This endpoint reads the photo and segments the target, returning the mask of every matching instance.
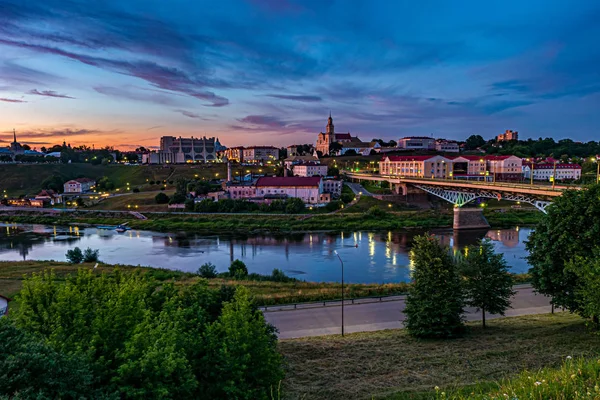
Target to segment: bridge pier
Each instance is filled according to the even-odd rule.
[[[454,207],[454,218],[453,227],[455,230],[474,229],[479,229],[490,228],[490,225],[486,219],[483,215],[483,209],[479,208],[468,208]]]

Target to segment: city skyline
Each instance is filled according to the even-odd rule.
[[[76,145],[114,146],[120,148],[157,147],[161,136],[217,136],[225,146],[314,143],[317,133],[325,130],[327,116],[331,110],[338,132],[348,132],[365,140],[376,137],[388,140],[406,136],[433,136],[460,140],[477,133],[489,140],[507,129],[519,130],[520,139],[544,137],[571,138],[577,141],[599,140],[600,118],[596,112],[600,103],[600,51],[593,41],[600,36],[600,5],[592,1],[581,1],[576,9],[563,2],[506,2],[495,4],[466,2],[456,5],[440,1],[427,8],[384,1],[286,0],[246,0],[153,2],[131,1],[86,2],[74,0],[33,0],[21,5],[19,0],[0,0],[0,147],[10,144],[14,127],[20,141],[38,147],[66,142]]]

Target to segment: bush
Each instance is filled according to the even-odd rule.
[[[330,212],[336,211],[336,210],[340,209],[343,204],[342,201],[338,200],[334,201],[332,201],[328,203],[325,207],[326,210]]]
[[[245,264],[241,260],[235,259],[231,264],[229,268],[229,276],[235,279],[243,279],[247,277],[248,275],[248,270]]]
[[[83,261],[84,257],[83,253],[79,247],[74,247],[76,248],[67,251],[66,256],[68,262],[72,264],[79,264]]]
[[[155,197],[155,202],[158,204],[168,204],[170,199],[169,196],[163,193],[158,193]],[[162,188],[160,189],[165,189],[163,188]]]
[[[216,266],[211,263],[205,263],[200,267],[198,271],[198,275],[208,279],[214,278],[218,275],[217,274]]]
[[[185,202],[186,198],[186,196],[185,195],[178,192],[172,195],[169,201],[169,204],[182,204]]]
[[[186,199],[184,202],[185,210],[191,212],[193,212],[194,211],[195,203],[193,199]]]
[[[132,189],[132,192],[135,193],[139,193],[140,191],[140,189],[136,187]]]
[[[88,247],[83,253],[83,262],[95,262],[99,261],[99,251],[98,249],[94,250]]]
[[[366,215],[370,217],[375,217],[377,218],[384,217],[387,213],[379,207],[377,206],[372,206],[367,210]]]
[[[155,181],[154,180],[150,180],[152,181],[149,181],[150,186],[151,185],[155,185]]]
[[[305,210],[305,205],[303,201],[299,198],[291,198],[286,200],[285,205],[285,212],[289,214],[296,214],[301,212]]]
[[[347,204],[353,201],[356,196],[352,193],[342,193],[340,197],[340,199],[343,203]]]

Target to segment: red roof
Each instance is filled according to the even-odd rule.
[[[321,177],[262,177],[257,180],[256,187],[271,187],[275,186],[280,187],[314,186],[318,187],[321,181]]]
[[[351,139],[351,137],[350,133],[335,133],[335,139]]]
[[[462,155],[458,156],[445,156],[448,158],[453,159],[462,158],[466,159],[470,161],[477,161],[485,159],[482,157],[484,156],[468,155]]]
[[[85,178],[86,177],[82,178],[78,178],[74,180],[80,183],[94,182],[94,180],[89,178]]]
[[[507,159],[511,157],[516,157],[512,155],[498,155],[500,156],[494,155],[486,155],[484,158],[484,159],[492,161],[498,161]]]
[[[577,164],[569,164],[567,163],[559,164],[557,162],[556,167],[558,169],[581,169],[581,166]],[[534,170],[537,169],[554,169],[554,164],[552,163],[541,163],[539,164],[534,164]],[[530,163],[526,165],[531,168],[531,163]]]
[[[383,158],[384,161],[387,157],[391,161],[397,162],[398,161],[402,162],[407,161],[425,161],[434,157],[436,156],[427,156],[423,155],[425,156],[388,156]]]

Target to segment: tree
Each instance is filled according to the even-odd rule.
[[[175,192],[171,197],[169,201],[169,204],[182,204],[185,202],[186,198],[186,196],[185,195],[180,193],[181,192]]]
[[[496,254],[492,243],[487,239],[481,241],[477,244],[466,248],[464,257],[459,263],[459,269],[463,279],[463,287],[467,305],[471,306],[482,312],[483,327],[486,327],[485,313],[504,315],[505,310],[510,307],[510,299],[516,292],[512,290],[513,280],[512,276],[502,254]]]
[[[347,150],[344,154],[344,155],[351,156],[356,156],[357,154],[357,153],[354,149],[351,149]]]
[[[169,196],[164,193],[158,193],[155,197],[155,202],[158,204],[166,204],[168,203],[170,199]]]
[[[328,166],[327,176],[338,176],[339,174],[339,169],[336,167]]]
[[[592,258],[600,236],[600,185],[593,185],[582,190],[565,190],[562,195],[554,199],[552,204],[546,208],[547,214],[543,215],[534,232],[530,236],[525,248],[529,251],[528,261],[531,266],[532,285],[540,293],[551,296],[552,305],[565,307],[572,312],[580,312],[580,303],[578,295],[581,282],[576,271],[571,268],[566,268],[569,262],[578,258],[587,259]]]
[[[281,366],[281,356],[277,350],[277,341],[274,329],[267,325],[261,312],[253,307],[250,300],[248,290],[244,287],[238,287],[232,301],[225,304],[221,315],[218,319],[208,330],[206,337],[208,350],[205,357],[214,365],[214,369],[210,371],[208,389],[205,394],[206,398],[222,399],[270,399],[270,389],[278,384],[283,377],[283,372]]]
[[[465,143],[465,149],[468,150],[474,150],[481,147],[486,143],[482,136],[478,135],[472,135],[467,138],[467,139]]]
[[[198,273],[201,277],[209,279],[214,278],[218,275],[217,274],[216,266],[209,262],[204,264],[199,268]]]
[[[238,259],[235,259],[231,264],[229,268],[229,275],[233,278],[238,279],[242,279],[248,276],[248,270],[245,264],[245,263]]]
[[[594,255],[589,258],[585,258],[578,256],[567,264],[567,270],[575,274],[580,283],[576,290],[576,294],[578,302],[579,313],[586,318],[590,318],[594,329],[600,328],[600,245],[594,251]]]
[[[426,234],[415,238],[411,253],[411,260],[414,266],[413,275],[413,284],[407,296],[404,313],[406,317],[405,326],[411,335],[421,338],[445,338],[458,336],[464,331],[463,316],[464,299],[459,275],[455,263],[449,254],[449,250],[446,246],[442,246],[434,237]]]
[[[341,149],[342,151],[343,146],[341,143],[337,142],[332,142],[329,146],[329,154],[332,155],[337,154]]]
[[[64,186],[65,181],[64,180],[61,176],[57,175],[53,175],[49,177],[42,181],[41,185],[42,189],[48,189],[53,190],[53,191],[58,193],[62,193]]]
[[[82,252],[80,248],[78,247],[74,247],[76,248],[67,251],[66,256],[68,262],[72,264],[80,264],[83,260],[84,257]]]
[[[82,262],[97,262],[99,259],[99,250],[97,249],[94,250],[88,247],[83,253],[83,257]]]
[[[296,214],[301,212],[305,209],[305,205],[303,201],[299,198],[291,198],[286,200],[285,209],[286,213],[291,214]]]

